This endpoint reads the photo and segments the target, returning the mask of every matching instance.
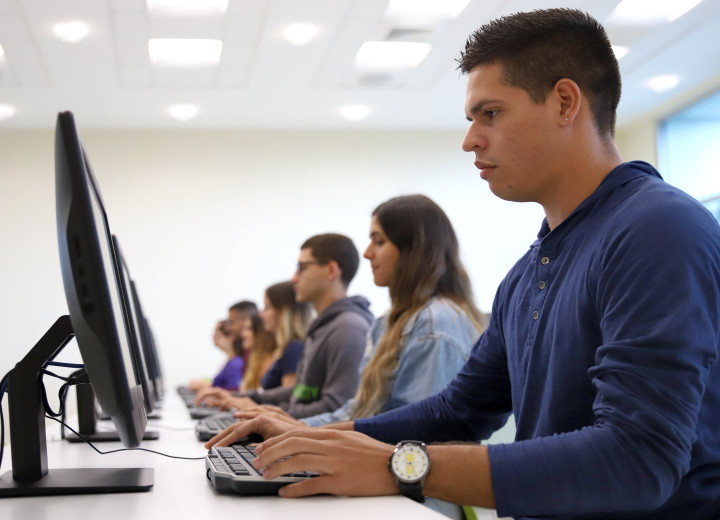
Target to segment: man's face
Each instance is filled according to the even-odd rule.
[[[295,291],[296,301],[301,302],[312,303],[320,297],[325,291],[329,285],[327,264],[319,264],[309,248],[305,248],[300,251],[298,259],[298,268],[292,279]]]
[[[557,115],[552,113],[552,103],[534,104],[525,90],[502,83],[502,67],[497,64],[476,66],[468,75],[465,111],[471,123],[463,142],[463,151],[475,152],[475,166],[481,171],[480,176],[487,181],[492,192],[501,199],[521,202],[534,201],[542,204],[557,186],[558,170],[555,166],[559,154],[555,137]]]
[[[250,324],[250,318],[246,315],[235,310],[230,310],[228,313],[228,330],[235,339],[240,338],[243,328]]]

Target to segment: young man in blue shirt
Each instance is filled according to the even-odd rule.
[[[620,71],[603,28],[587,14],[563,8],[511,15],[485,25],[470,37],[459,65],[468,76],[465,112],[471,124],[463,143],[492,192],[505,200],[541,203],[546,216],[537,239],[504,279],[496,295],[490,324],[463,370],[443,392],[420,402],[373,417],[335,426],[343,431],[304,429],[278,435],[260,445],[256,465],[270,478],[308,468],[321,476],[280,490],[289,497],[311,494],[428,496],[459,503],[496,507],[500,516],[576,519],[679,519],[708,520],[720,518],[720,366],[717,362],[720,339],[720,228],[709,213],[688,195],[664,183],[652,166],[642,162],[623,163],[613,141],[616,109],[620,98]],[[512,414],[516,417],[518,442],[502,445],[463,444],[398,447],[407,457],[398,462],[391,443],[416,439],[428,443],[485,439]],[[267,422],[247,424],[268,438],[283,431]]]

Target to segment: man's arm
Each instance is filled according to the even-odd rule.
[[[260,392],[254,391],[250,393],[240,394],[244,397],[248,397],[259,404],[283,405],[289,402],[294,387],[276,387]]]
[[[313,468],[321,476],[281,488],[280,495],[286,497],[295,497],[317,494],[330,494],[350,496],[370,496],[399,494],[396,483],[388,468],[388,461],[395,447],[390,444],[385,444],[353,431],[340,431],[336,428],[320,428],[294,431],[274,438],[261,444],[256,450],[258,457],[255,463],[257,469],[265,467],[263,474],[268,479],[304,469]],[[490,469],[486,447],[474,445],[428,446],[431,466],[423,491],[426,496],[451,502],[489,507],[494,507]],[[350,428],[353,423],[339,423],[340,428]]]

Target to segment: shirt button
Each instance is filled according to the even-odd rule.
[[[549,257],[542,257],[541,260],[541,264],[546,265],[550,262],[550,261]]]
[[[539,315],[538,311],[534,311],[532,315],[534,320],[537,320],[539,317]]]
[[[538,285],[539,289],[542,290],[546,288],[546,282],[544,281],[540,281]]]

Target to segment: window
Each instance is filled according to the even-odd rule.
[[[705,204],[720,222],[720,177],[718,170],[720,162],[720,92],[716,92],[708,97],[686,108],[662,121],[659,126],[659,140],[658,145],[660,169],[666,181],[685,191]]]

